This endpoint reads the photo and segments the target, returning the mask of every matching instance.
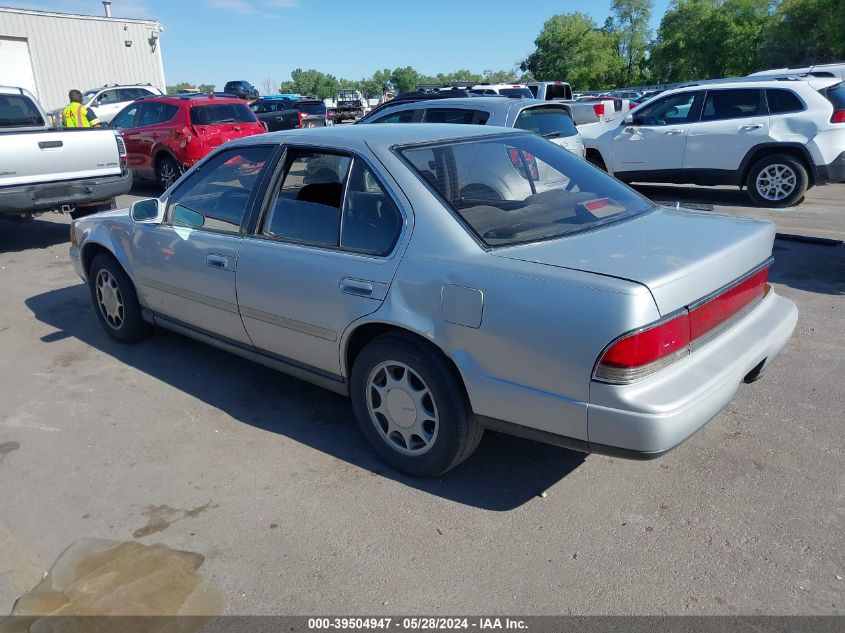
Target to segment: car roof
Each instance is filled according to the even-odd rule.
[[[316,145],[349,146],[352,150],[366,144],[374,150],[385,150],[393,146],[420,143],[434,142],[488,136],[499,134],[525,134],[525,131],[493,126],[485,126],[454,124],[441,124],[410,123],[393,125],[343,125],[280,131],[234,140],[227,143],[225,147],[253,144],[257,142],[269,142],[281,144],[287,141],[303,141],[312,142]]]
[[[551,101],[523,98],[513,98],[502,96],[480,96],[476,97],[461,97],[397,103],[396,108],[414,109],[433,108],[439,108],[451,106],[459,106],[469,108],[476,108],[480,106],[495,110],[508,111],[515,106],[525,107],[535,105],[543,105],[548,106],[561,105]],[[386,106],[382,112],[387,112],[390,108]]]
[[[140,97],[135,101],[163,101],[176,104],[189,103],[192,105],[206,105],[218,103],[241,103],[246,104],[245,101],[234,96],[228,96],[209,95],[202,93],[194,93],[183,95],[154,95],[147,97]]]
[[[665,91],[666,93],[673,92],[681,92],[694,90],[707,89],[740,88],[744,87],[757,88],[777,88],[807,86],[814,87],[830,85],[842,81],[837,78],[800,77],[794,76],[771,76],[747,77],[697,81]]]

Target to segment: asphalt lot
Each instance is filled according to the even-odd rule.
[[[119,346],[102,332],[92,312],[87,291],[69,266],[67,218],[48,215],[26,226],[0,225],[0,613],[8,612],[17,596],[32,587],[68,544],[90,537],[163,544],[205,555],[204,572],[225,594],[227,614],[845,614],[845,461],[843,455],[845,348],[845,246],[777,240],[771,278],[777,290],[797,303],[801,314],[793,339],[759,382],[742,386],[730,405],[687,443],[656,462],[634,462],[576,453],[488,432],[473,458],[440,480],[416,480],[391,471],[374,456],[356,429],[349,404],[342,398],[180,336],[162,332],[137,346]],[[845,239],[845,185],[811,189],[804,206],[782,212],[753,210],[734,191],[667,187],[640,187],[656,199],[773,219],[782,233]]]

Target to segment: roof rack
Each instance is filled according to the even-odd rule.
[[[217,97],[221,97],[233,99],[237,99],[238,97],[229,93],[219,92],[208,93],[200,92],[195,93],[181,93],[166,95],[150,95],[137,98],[136,101],[141,100],[145,100],[165,97],[186,100],[201,98]]]
[[[103,88],[111,88],[123,86],[151,86],[153,85],[149,82],[142,83],[141,81],[136,83],[121,83],[105,84],[100,87]]]

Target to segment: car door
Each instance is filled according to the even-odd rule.
[[[138,170],[145,160],[142,154],[142,146],[139,142],[139,138],[135,133],[142,102],[135,102],[125,108],[113,118],[109,125],[120,133],[126,147],[127,155],[127,168],[134,170]]]
[[[241,225],[257,195],[257,191],[276,147],[272,145],[238,146],[216,154],[180,183],[166,201],[167,208],[164,222],[160,224],[138,224],[133,237],[133,257],[136,280],[147,305],[159,316],[210,334],[245,345],[251,344],[238,311],[235,285],[239,251],[242,242]]]
[[[707,90],[700,120],[690,125],[684,159],[684,169],[690,176],[701,170],[727,170],[736,171],[743,159],[751,149],[767,140],[769,135],[769,118],[762,90],[757,88]]]
[[[623,120],[617,128],[612,139],[611,161],[614,175],[623,178],[646,177],[662,180],[671,180],[673,176],[681,176],[688,131],[693,121],[697,119],[702,95],[701,91],[688,91],[669,95],[635,112],[630,124]]]
[[[385,298],[398,265],[402,236],[407,234],[408,202],[397,195],[398,187],[384,184],[390,181],[361,156],[329,150],[290,147],[275,185],[271,185],[263,214],[253,235],[246,237],[240,251],[237,278],[238,302],[245,326],[255,346],[274,355],[334,376],[340,374],[339,342],[344,331],[354,321],[377,310]]]

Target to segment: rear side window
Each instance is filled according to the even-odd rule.
[[[225,103],[223,104],[214,104],[191,107],[190,112],[191,123],[194,125],[213,125],[231,123],[251,123],[257,120],[254,114],[247,105],[239,103]]]
[[[429,123],[469,124],[482,125],[486,123],[490,115],[483,111],[467,109],[453,108],[430,108],[425,110],[424,122]]]
[[[834,110],[845,110],[845,82],[843,82],[829,87],[822,92],[834,107]]]
[[[144,127],[165,123],[171,120],[178,111],[178,107],[174,105],[162,102],[146,101],[142,103],[137,127]]]
[[[778,114],[803,111],[805,106],[794,92],[784,89],[766,89],[766,95],[770,114]]]
[[[562,84],[551,84],[546,87],[546,100],[559,99],[572,99],[571,89],[568,85]]]
[[[578,133],[573,120],[564,108],[552,106],[541,106],[522,110],[515,121],[514,127],[531,131],[547,138],[552,138],[574,136]]]
[[[419,120],[420,110],[406,110],[386,115],[373,121],[372,123],[411,123]]]
[[[761,98],[762,94],[758,89],[731,89],[725,90],[708,91],[702,115],[702,121],[723,120],[756,116],[765,114]]]
[[[0,128],[28,127],[41,126],[45,124],[42,116],[32,100],[23,95],[0,95]]]

